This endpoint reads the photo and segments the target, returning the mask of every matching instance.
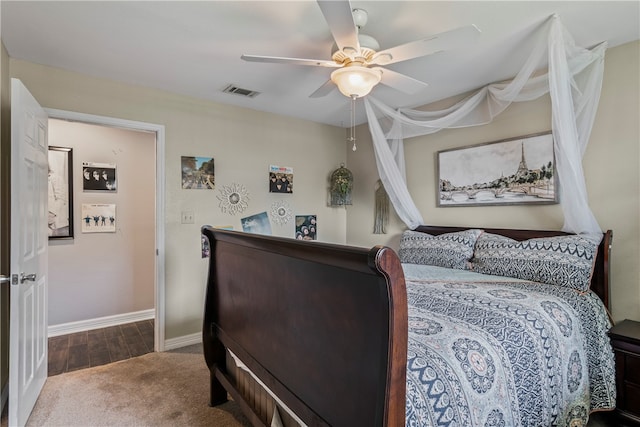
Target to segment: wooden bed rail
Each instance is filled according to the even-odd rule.
[[[358,425],[396,427],[405,425],[407,330],[407,307],[404,277],[399,259],[393,250],[380,246],[369,249],[220,230],[205,226],[201,230],[209,241],[211,253],[203,327],[203,342],[206,361],[211,373],[211,405],[226,401],[227,389],[235,400],[242,399],[226,372],[225,349],[230,350],[307,425],[354,426]],[[253,425],[264,425],[257,417],[249,415]],[[241,404],[246,412],[249,405]]]

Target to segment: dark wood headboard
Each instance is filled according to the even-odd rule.
[[[596,259],[594,267],[594,272],[591,281],[591,290],[598,295],[603,302],[607,310],[611,311],[610,302],[610,268],[609,264],[610,254],[613,236],[612,230],[607,230],[604,234],[603,238],[599,245]],[[536,230],[526,230],[476,227],[490,233],[502,235],[520,241],[527,240],[532,238],[549,237],[572,234],[560,231]],[[434,235],[466,230],[473,227],[430,226],[429,226],[419,226],[414,230]]]
[[[206,361],[211,373],[211,405],[224,402],[228,391],[255,425],[265,425],[251,411],[226,371],[225,348],[231,351],[298,416],[309,425],[354,426],[358,425],[395,427],[404,425],[405,415],[407,332],[407,303],[404,276],[398,256],[391,248],[377,246],[370,249],[221,230],[205,226],[201,231],[209,240],[211,254],[203,328],[203,343]]]

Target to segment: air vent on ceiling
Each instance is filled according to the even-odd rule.
[[[234,85],[230,84],[222,92],[227,93],[239,95],[252,98],[255,97],[261,93],[259,92],[250,90],[238,87]]]

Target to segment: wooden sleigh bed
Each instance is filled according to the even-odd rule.
[[[276,406],[282,415],[284,425],[339,426],[404,426],[407,415],[407,362],[409,318],[405,274],[397,253],[388,247],[377,246],[370,249],[316,242],[309,242],[216,229],[206,226],[201,229],[211,246],[203,329],[203,342],[205,357],[210,373],[212,406],[226,402],[229,394],[238,404],[254,426],[270,425]],[[599,245],[591,279],[591,289],[602,300],[604,307],[609,308],[609,262],[612,233],[608,230]],[[518,241],[567,235],[563,232],[501,229],[484,229],[485,233],[505,236]],[[434,236],[442,236],[470,229],[466,227],[421,226],[415,231]]]

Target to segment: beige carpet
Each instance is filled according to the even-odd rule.
[[[27,426],[184,426],[201,426],[242,427],[250,425],[235,403],[231,401],[214,408],[208,406],[209,385],[208,372],[199,344],[179,351],[150,354],[102,366],[49,377],[28,421]]]
[[[102,366],[49,377],[26,426],[78,427],[109,426],[125,427],[132,426],[170,426],[199,427],[204,426],[227,427],[247,427],[252,426],[241,413],[237,405],[231,401],[215,408],[208,407],[209,384],[208,373],[200,344],[164,353],[151,353],[135,358]],[[606,427],[618,425],[611,418],[609,413],[591,414],[589,427]],[[1,427],[7,427],[6,406],[1,421]]]

